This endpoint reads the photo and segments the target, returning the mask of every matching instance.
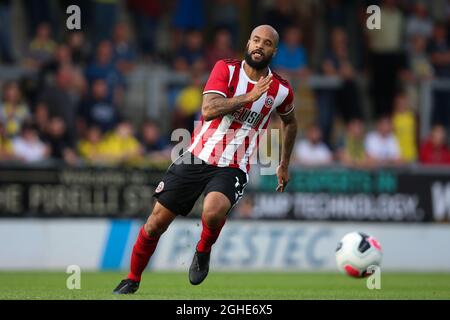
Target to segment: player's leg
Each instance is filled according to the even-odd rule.
[[[196,248],[200,252],[210,252],[212,246],[216,241],[222,228],[224,225],[226,220],[226,216],[231,207],[230,200],[223,194],[219,192],[209,192],[204,200],[202,216],[202,231],[201,236]]]
[[[157,201],[151,214],[142,228],[141,228],[132,252],[130,270],[128,278],[135,281],[140,281],[142,273],[146,267],[150,258],[155,250],[160,237],[167,229],[171,222],[175,219],[176,215]]]
[[[207,194],[204,200],[201,221],[202,219],[202,230],[200,240],[197,244],[196,249],[189,273],[189,279],[192,285],[200,284],[206,277],[209,271],[209,264],[211,248],[216,241],[225,223],[227,214],[231,207],[231,202],[223,193],[213,191]]]
[[[203,173],[204,164],[195,164],[194,160],[188,158],[187,162],[181,161],[188,157],[193,157],[190,153],[186,153],[171,165],[156,189],[153,196],[158,200],[146,223],[141,229],[133,249],[131,260],[130,272],[127,279],[123,280],[122,286],[126,288],[114,293],[135,293],[140,282],[142,273],[154,251],[161,235],[175,218],[178,215],[186,216],[192,209],[196,201],[202,193],[208,180]],[[133,290],[128,289],[131,286]]]
[[[219,168],[214,169],[213,176],[205,188],[205,196],[202,215],[202,231],[200,239],[197,246],[189,272],[189,279],[192,285],[200,284],[206,277],[209,271],[209,264],[211,248],[218,238],[221,231],[225,223],[227,214],[243,195],[243,191],[247,183],[247,176],[243,171],[233,168]]]
[[[117,294],[128,294],[136,292],[139,287],[141,276],[157,246],[160,237],[167,229],[176,216],[173,212],[166,208],[157,201],[152,211],[145,224],[140,229],[131,255],[130,270],[127,279],[122,280],[113,292]]]

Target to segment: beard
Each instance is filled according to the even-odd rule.
[[[273,57],[273,54],[267,57],[264,55],[262,60],[261,58],[261,61],[254,61],[251,55],[253,54],[247,50],[245,56],[245,62],[251,67],[257,70],[262,70],[269,66],[270,63]]]

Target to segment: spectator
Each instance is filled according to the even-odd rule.
[[[321,141],[322,135],[320,128],[316,124],[307,129],[307,135],[306,139],[302,139],[295,147],[295,157],[297,164],[307,166],[318,166],[331,164],[333,160],[331,151],[325,143]]]
[[[142,147],[143,155],[146,157],[150,157],[154,159],[166,160],[170,158],[170,146],[169,142],[166,138],[162,136],[160,130],[159,125],[156,121],[152,120],[147,120],[142,124],[140,138],[140,143]]]
[[[398,9],[396,0],[383,0],[381,8],[382,16],[380,29],[376,29],[368,30],[368,36],[370,56],[370,65],[371,69],[370,78],[370,89],[372,98],[374,102],[374,110],[377,117],[387,113],[392,113],[393,99],[396,91],[400,73],[405,69],[405,59],[402,40],[404,25],[403,13]]]
[[[75,94],[79,96],[84,95],[87,87],[85,78],[82,72],[82,68],[78,67],[73,63],[71,54],[70,47],[64,44],[60,44],[57,48],[55,52],[54,58],[45,65],[43,67],[40,72],[40,78],[43,86],[48,83],[52,82],[54,77],[58,70],[64,67],[67,67],[67,70],[70,70],[71,76],[71,91]]]
[[[141,147],[138,140],[134,137],[133,132],[133,127],[130,122],[126,121],[122,121],[116,126],[115,130],[109,133],[105,136],[103,150],[108,159],[108,163],[113,164],[123,164],[132,162],[137,160],[141,153]]]
[[[447,41],[447,33],[445,24],[437,23],[433,30],[433,36],[430,42],[428,50],[430,55],[431,62],[433,66],[436,77],[450,79],[450,47]],[[446,89],[434,89],[434,102],[432,114],[432,122],[435,124],[441,124],[448,128],[450,125],[450,90]]]
[[[16,137],[12,141],[12,150],[14,157],[28,163],[42,161],[48,158],[50,151],[49,147],[42,142],[39,138],[37,130],[35,126],[31,123],[27,123],[22,126],[21,135]]]
[[[437,125],[432,128],[431,133],[428,139],[421,144],[420,151],[420,162],[427,165],[450,165],[450,148],[448,148],[446,131],[444,127],[440,125]]]
[[[71,50],[70,47],[65,44],[59,44],[56,49],[54,55],[53,59],[49,63],[52,68],[51,68],[54,73],[59,69],[59,67],[66,65],[73,65],[72,56]]]
[[[366,167],[368,163],[365,148],[365,137],[364,124],[361,119],[357,118],[350,120],[347,126],[346,134],[345,138],[340,147],[338,153],[338,158],[343,165],[353,167]]]
[[[352,65],[352,63],[349,52],[348,43],[348,38],[343,28],[335,27],[331,32],[329,49],[322,64],[322,70],[324,74],[331,75],[336,75],[340,76],[345,79],[353,78],[355,69]]]
[[[427,52],[427,39],[422,35],[418,34],[410,37],[407,53],[408,54],[407,59],[408,70],[403,74],[404,76],[403,90],[408,93],[408,98],[414,110],[418,111],[421,97],[421,86],[425,80],[426,81],[433,79],[434,75],[433,67]]]
[[[71,53],[69,47],[63,44],[62,45],[58,45],[56,49],[52,58],[40,68],[39,73],[39,81],[41,86],[45,86],[46,83],[50,83],[52,79],[51,79],[61,67],[66,65],[71,66],[72,62]]]
[[[323,65],[323,70],[326,75],[338,75],[343,81],[342,87],[338,90],[337,97],[338,102],[337,106],[346,122],[351,118],[360,117],[360,110],[358,90],[356,83],[356,70],[352,63],[349,51],[347,34],[345,32],[342,28],[334,28],[331,34],[331,49],[326,58]]]
[[[172,128],[184,128],[192,132],[194,127],[194,122],[197,117],[197,113],[201,110],[202,98],[202,84],[201,75],[193,73],[191,76],[190,84],[182,89],[179,93],[176,99],[175,111],[174,109]]]
[[[96,79],[92,85],[91,97],[86,101],[81,104],[78,114],[81,119],[80,130],[82,130],[88,126],[98,126],[103,133],[112,130],[117,125],[119,118],[119,113],[108,93],[108,87],[105,81],[101,79]]]
[[[378,119],[376,126],[376,130],[368,134],[365,141],[365,147],[368,158],[371,165],[380,166],[396,165],[402,163],[400,149],[398,142],[393,132],[391,118],[387,116],[383,116]]]
[[[94,126],[90,126],[86,131],[85,138],[81,139],[78,144],[78,151],[83,160],[87,161],[88,163],[99,164],[103,162],[107,162],[108,156],[105,150],[105,144],[103,141],[103,136],[100,128]]]
[[[360,102],[358,88],[356,82],[356,71],[350,59],[348,44],[348,39],[346,34],[342,28],[336,27],[331,31],[331,39],[330,50],[326,55],[322,65],[322,70],[324,75],[341,78],[342,82],[341,86],[337,89],[320,89],[316,90],[319,110],[319,120],[322,130],[325,142],[330,144],[330,138],[334,119],[336,114],[335,109],[339,112],[345,122],[351,119],[361,117],[360,106]]]
[[[381,10],[383,18],[381,21],[381,29],[368,29],[369,44],[372,52],[379,53],[396,53],[401,49],[402,41],[402,35],[404,24],[404,20],[402,12],[398,9],[397,0],[382,0]],[[391,32],[384,32],[388,30]]]
[[[85,34],[81,31],[75,31],[69,33],[67,41],[67,45],[71,53],[71,59],[74,64],[79,67],[84,67],[87,65],[91,50],[90,46],[87,42],[85,38]]]
[[[130,41],[129,36],[129,31],[128,26],[124,23],[119,23],[114,27],[113,50],[113,57],[116,67],[122,74],[126,74],[132,71],[135,65],[136,59],[136,53]]]
[[[427,39],[431,36],[433,28],[433,22],[431,18],[428,13],[427,5],[422,1],[417,1],[414,5],[412,14],[407,18],[406,23],[406,35],[409,39],[415,36],[419,35],[424,37]]]
[[[290,26],[285,29],[282,40],[278,47],[277,53],[273,60],[273,68],[279,72],[286,75],[288,77],[301,75],[300,76],[307,75],[307,53],[302,44],[302,34],[299,28],[295,26]]]
[[[203,44],[203,36],[201,32],[196,30],[192,30],[186,33],[186,37],[184,43],[181,48],[177,52],[175,57],[174,66],[176,71],[183,72],[187,72],[196,62],[201,61],[204,63],[205,59],[205,54]]]
[[[63,119],[59,117],[52,117],[49,121],[47,128],[42,137],[42,139],[50,148],[50,157],[57,160],[62,160],[66,163],[72,165],[76,164],[77,158],[75,152],[73,148],[73,142],[69,136],[66,129],[66,125]]]
[[[416,116],[412,109],[407,96],[405,93],[398,93],[394,100],[394,104],[393,125],[395,136],[398,142],[402,160],[406,162],[413,162],[417,160],[417,131]]]
[[[42,103],[39,103],[35,108],[33,115],[33,120],[38,131],[38,132],[42,133],[46,131],[48,126],[49,120],[50,119],[48,107]]]
[[[17,83],[13,81],[9,81],[4,84],[3,89],[3,94],[2,101],[0,105],[0,121],[4,126],[6,135],[10,138],[12,138],[20,134],[21,130],[21,127],[25,121],[30,120],[31,115],[27,106],[22,99],[21,93],[19,87]]]
[[[113,99],[114,102],[120,104],[123,98],[123,92],[125,83],[122,75],[116,67],[113,58],[113,50],[111,42],[105,40],[98,45],[95,58],[93,62],[86,67],[86,77],[90,85],[96,80],[99,79],[105,80],[108,86],[109,98]]]
[[[425,37],[421,35],[416,35],[411,37],[410,42],[411,43],[410,48],[408,52],[408,59],[409,69],[412,74],[414,80],[428,80],[432,78],[434,74],[434,71],[427,53],[427,41]]]
[[[52,58],[57,45],[55,41],[51,37],[51,31],[49,23],[41,23],[37,28],[35,36],[32,40],[29,45],[28,52],[26,60],[26,65],[30,68],[34,70],[38,70],[44,65],[49,62]]]
[[[39,99],[39,102],[37,108],[44,108],[48,110],[42,112],[47,114],[49,118],[55,117],[59,117],[63,119],[67,127],[67,132],[73,142],[76,136],[76,128],[75,126],[77,107],[79,97],[72,91],[73,87],[73,69],[68,66],[62,66],[57,72],[55,81],[55,85],[45,88]]]
[[[212,70],[212,69],[217,61],[223,59],[237,58],[237,54],[232,46],[232,41],[230,32],[226,29],[223,28],[216,31],[214,36],[213,45],[207,49],[206,54],[206,66],[208,70]]]

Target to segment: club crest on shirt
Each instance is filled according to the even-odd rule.
[[[156,189],[155,190],[156,194],[157,193],[161,192],[164,188],[164,183],[162,180],[158,185]]]
[[[269,94],[266,98],[265,102],[264,107],[268,108],[272,108],[272,107],[274,103],[274,97],[270,95]]]

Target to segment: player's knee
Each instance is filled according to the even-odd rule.
[[[144,229],[149,236],[153,237],[160,236],[167,230],[168,226],[161,222],[157,220],[156,219],[152,220],[149,219],[144,226]]]
[[[217,225],[222,223],[225,217],[230,208],[230,206],[229,201],[216,201],[216,202],[208,204],[204,206],[202,216],[203,214],[203,219],[207,222],[213,225]]]
[[[144,226],[144,229],[149,236],[153,236],[153,237],[162,235],[167,229],[170,223],[170,221],[166,221],[162,216],[154,212],[149,218]]]
[[[176,215],[172,213],[157,203],[154,208],[152,212],[144,226],[145,232],[150,236],[154,237],[162,235],[167,229],[173,220],[175,219]]]

